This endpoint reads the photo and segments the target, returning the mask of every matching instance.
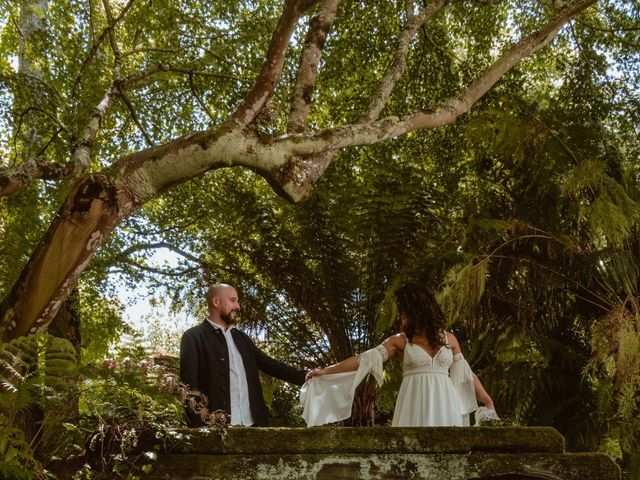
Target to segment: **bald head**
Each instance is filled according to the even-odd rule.
[[[211,309],[211,305],[213,297],[219,297],[225,289],[234,289],[231,285],[223,283],[218,283],[210,286],[207,291],[205,297],[207,304],[208,308]]]
[[[231,325],[235,323],[235,319],[237,314],[240,310],[239,298],[235,288],[228,284],[220,283],[211,285],[207,291],[206,296],[207,304],[209,312],[209,318],[216,323],[222,323],[227,325]]]

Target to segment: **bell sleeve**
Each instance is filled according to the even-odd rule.
[[[367,375],[371,374],[380,386],[383,381],[383,364],[389,357],[386,347],[380,345],[375,348],[366,351],[358,356],[358,369],[353,372],[346,372],[313,377],[300,388],[300,402],[303,408],[302,416],[309,427],[331,423],[343,420],[350,417],[356,389]]]
[[[473,373],[468,363],[461,352],[453,356],[453,363],[449,371],[451,380],[456,389],[460,400],[461,412],[464,416],[478,409],[478,405],[476,400]]]

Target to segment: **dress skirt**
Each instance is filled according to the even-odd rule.
[[[463,420],[459,396],[449,376],[444,372],[431,371],[429,372],[414,372],[404,375],[397,399],[392,422],[392,426],[463,426]]]

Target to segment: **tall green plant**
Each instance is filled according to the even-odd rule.
[[[47,476],[44,465],[48,459],[38,455],[37,451],[45,451],[49,454],[55,454],[60,435],[63,430],[62,421],[70,414],[65,407],[70,397],[77,395],[77,366],[75,349],[68,341],[45,334],[24,337],[20,337],[0,346],[0,472],[10,478],[43,478]]]

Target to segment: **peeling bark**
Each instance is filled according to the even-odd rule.
[[[11,195],[23,189],[31,183],[35,178],[62,180],[72,176],[74,169],[72,164],[58,164],[50,162],[46,157],[37,157],[29,161],[23,163],[12,169],[0,169],[0,197]]]

